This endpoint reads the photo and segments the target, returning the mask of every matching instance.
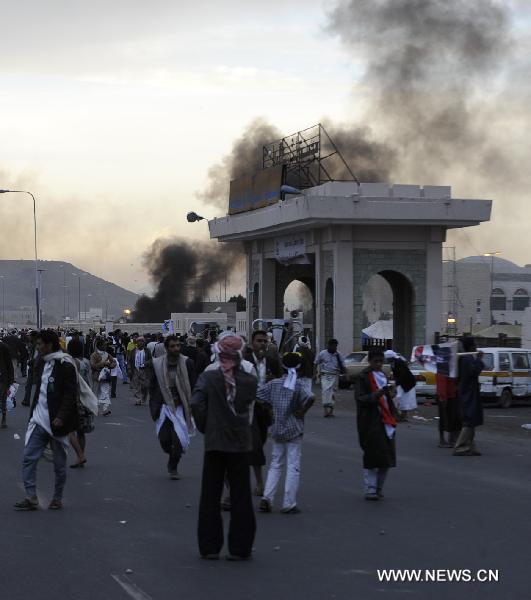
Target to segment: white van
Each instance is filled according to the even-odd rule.
[[[485,367],[479,378],[481,395],[484,400],[495,400],[504,408],[510,407],[514,398],[528,397],[531,393],[531,350],[516,348],[479,348],[483,353],[483,360]]]

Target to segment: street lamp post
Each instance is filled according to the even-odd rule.
[[[42,283],[43,279],[43,273],[47,270],[43,269],[38,269],[38,286],[40,302],[39,303],[39,311],[40,309],[39,317],[39,321],[41,329],[43,325],[43,307],[45,299],[43,295],[43,287]]]
[[[0,189],[0,193],[22,193],[30,195],[33,201],[34,236],[35,272],[35,291],[36,313],[37,329],[40,329],[42,324],[41,322],[39,284],[38,264],[37,241],[37,231],[36,208],[36,201],[34,196],[31,192],[22,190],[16,190]]]
[[[90,293],[85,295],[85,321],[88,321],[87,316],[87,298],[92,297],[92,293],[91,295]]]
[[[101,296],[103,297],[105,304],[105,323],[108,319],[108,300],[107,295],[104,289],[104,284],[102,283],[97,283],[97,287],[101,287]]]
[[[72,273],[73,276],[78,278],[78,319],[80,323],[81,321],[81,274],[76,273]]]
[[[489,299],[490,319],[490,325],[492,325],[494,321],[493,314],[493,302],[492,297],[494,286],[494,260],[495,256],[501,255],[501,251],[494,251],[492,252],[488,252],[484,253],[484,257],[491,257],[490,281],[490,295]]]

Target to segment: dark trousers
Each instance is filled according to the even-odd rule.
[[[247,557],[251,555],[256,528],[256,523],[252,501],[250,481],[250,472],[247,453],[229,453],[213,451],[206,451],[204,457],[201,493],[199,512],[198,533],[199,548],[201,555],[216,554],[220,552],[224,542],[223,524],[220,505],[224,482],[226,473],[230,487],[231,511],[228,539],[229,553],[236,556]]]
[[[162,450],[169,455],[168,464],[168,471],[175,471],[183,453],[182,446],[173,426],[173,424],[167,417],[159,432],[158,437]]]
[[[111,379],[111,398],[116,398],[117,377],[118,376],[112,376]]]
[[[24,398],[22,402],[23,405],[28,406],[30,405],[33,387],[33,368],[31,364],[30,366],[25,386],[25,393]]]

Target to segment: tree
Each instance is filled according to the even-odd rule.
[[[237,295],[239,296],[233,296],[229,298],[229,302],[235,302],[236,304],[236,308],[238,312],[245,311],[246,309],[246,298],[244,297],[240,294]]]

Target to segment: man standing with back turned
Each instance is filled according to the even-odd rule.
[[[252,449],[251,408],[256,397],[257,381],[253,375],[244,372],[239,368],[244,344],[242,338],[234,334],[225,334],[216,344],[215,350],[219,360],[220,368],[203,371],[192,394],[192,410],[197,428],[204,434],[205,447],[198,527],[199,548],[202,559],[218,560],[224,539],[220,503],[226,474],[229,482],[231,502],[231,516],[228,540],[229,551],[228,560],[250,560],[256,525],[251,493],[248,454]]]

